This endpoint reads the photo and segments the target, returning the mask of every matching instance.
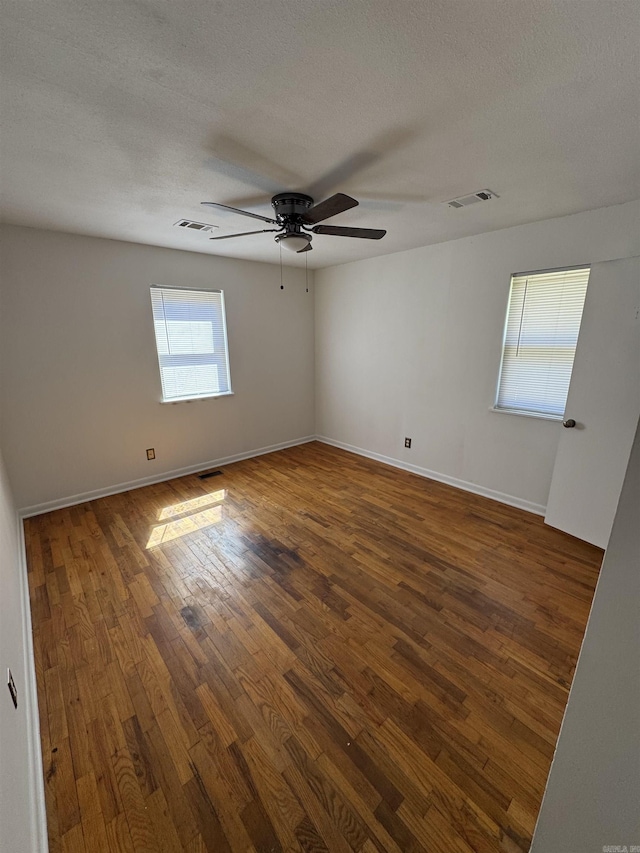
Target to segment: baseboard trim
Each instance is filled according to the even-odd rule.
[[[546,511],[545,506],[475,484],[393,458],[326,437],[318,435],[315,440],[379,462],[458,488],[538,515],[544,516]]]
[[[308,443],[316,439],[315,434],[261,448],[229,456],[207,461],[183,468],[166,471],[154,476],[139,479],[63,498],[26,507],[19,510],[19,515],[21,519],[72,506],[92,500],[124,492],[145,486],[163,482],[198,472],[267,454],[280,450]]]
[[[33,846],[33,853],[49,853],[43,767],[34,651],[25,541],[22,519],[18,514],[17,520],[18,532],[18,567],[20,578],[20,596],[21,600],[24,659],[25,693],[25,710],[27,733],[27,753],[29,772],[29,788],[31,803],[30,813],[31,835]]]
[[[20,519],[75,505],[99,498],[166,481],[213,468],[256,457],[317,440],[322,443],[339,448],[430,479],[539,515],[545,516],[546,506],[425,468],[321,435],[311,435],[229,456],[207,461],[179,469],[173,469],[151,477],[143,478],[22,508],[18,512]]]

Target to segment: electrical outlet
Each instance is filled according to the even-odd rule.
[[[408,437],[405,437],[404,444],[405,448],[411,448],[412,439]]]
[[[150,448],[146,450],[147,460],[154,460],[155,458],[155,450],[154,448]]]
[[[7,671],[8,686],[14,706],[17,710],[18,705],[17,696],[17,689],[10,670],[9,668]]]

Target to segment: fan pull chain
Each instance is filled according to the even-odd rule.
[[[282,256],[282,247],[280,241],[278,244],[279,248],[280,262],[280,289],[282,290],[284,289],[283,280]]]
[[[307,294],[309,292],[308,283],[308,259],[307,254],[309,253],[305,253],[305,280],[306,290]]]

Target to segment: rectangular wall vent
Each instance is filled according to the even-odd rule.
[[[499,196],[494,192],[488,189],[485,189],[474,193],[445,202],[443,203],[453,208],[461,208],[478,202],[491,200],[493,198],[498,198]]]
[[[218,228],[219,226],[185,219],[181,219],[174,223],[174,226],[191,231],[196,231],[202,233],[208,233]]]

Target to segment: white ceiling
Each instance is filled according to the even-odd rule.
[[[269,196],[287,189],[307,190],[318,201],[338,190],[360,199],[360,206],[326,223],[388,229],[381,242],[316,235],[308,265],[321,267],[639,198],[639,83],[640,7],[636,0],[329,0],[126,0],[0,0],[2,24],[1,218],[6,222],[277,263],[278,249],[271,233],[215,242],[172,226],[182,216],[220,225],[220,234],[247,231],[261,225],[244,217],[200,207],[200,201],[218,201],[270,215]],[[498,199],[454,212],[440,202],[487,187],[499,193]],[[305,257],[282,252],[285,261],[303,265]]]

